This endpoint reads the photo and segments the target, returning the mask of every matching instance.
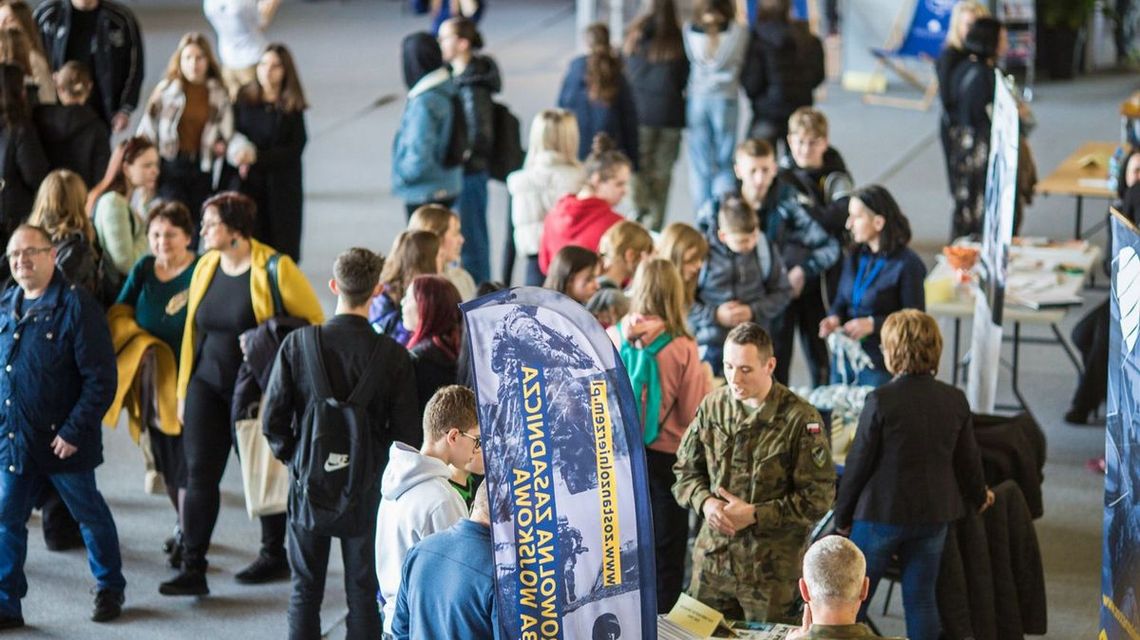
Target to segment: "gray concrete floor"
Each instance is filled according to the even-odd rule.
[[[386,252],[405,221],[402,206],[390,193],[390,148],[403,99],[376,109],[368,108],[378,96],[403,93],[397,47],[403,34],[426,26],[426,19],[409,15],[394,1],[356,0],[342,2],[286,3],[270,33],[293,48],[312,107],[308,117],[310,140],[306,155],[306,231],[302,266],[331,310],[332,297],[325,289],[334,255],[351,245],[365,246]],[[118,523],[128,583],[126,614],[120,621],[102,626],[89,622],[91,578],[81,552],[55,554],[45,551],[36,518],[31,525],[27,569],[30,588],[23,607],[28,626],[14,638],[278,638],[286,636],[287,583],[250,587],[236,585],[232,575],[255,556],[259,530],[245,515],[235,460],[223,480],[223,508],[211,550],[210,598],[172,599],[157,595],[157,584],[169,576],[159,547],[175,520],[166,498],[142,493],[142,460],[123,428],[105,434],[106,462],[98,471],[99,482]],[[1085,460],[1103,453],[1103,430],[1098,427],[1071,428],[1060,421],[1075,383],[1075,372],[1055,347],[1031,346],[1023,350],[1023,390],[1049,438],[1049,458],[1045,473],[1045,516],[1036,524],[1048,583],[1051,639],[1094,638],[1098,608],[1103,480],[1084,469]],[[832,143],[843,152],[858,182],[881,181],[893,191],[915,228],[916,244],[929,259],[947,235],[950,206],[936,133],[937,114],[868,107],[833,84],[821,106],[832,120]],[[575,41],[572,3],[564,0],[496,0],[482,25],[489,52],[497,57],[506,81],[504,98],[526,123],[536,111],[552,104]],[[1038,87],[1035,108],[1040,124],[1032,140],[1043,175],[1085,139],[1112,140],[1117,134],[1116,104],[1136,86],[1134,77],[1108,76]],[[147,93],[157,79],[180,33],[191,30],[209,31],[196,2],[173,0],[133,2],[147,37]],[[1072,231],[1073,200],[1054,197],[1040,200],[1028,211],[1025,234],[1067,237]],[[329,627],[344,611],[339,554],[334,550],[324,611],[324,624]],[[490,204],[495,273],[505,233],[505,189],[493,183]],[[690,221],[683,154],[673,187],[669,218]],[[902,634],[901,604],[896,595],[890,616],[877,618],[884,633]],[[792,382],[806,383],[806,373],[797,362]],[[1085,309],[1074,311],[1064,325],[1066,332]],[[1095,218],[1101,206],[1086,205],[1087,219]],[[1105,294],[1089,292],[1087,302],[1095,305]],[[1008,399],[1006,374],[1001,381]]]

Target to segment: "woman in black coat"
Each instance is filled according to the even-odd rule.
[[[986,487],[980,454],[974,435],[970,409],[963,391],[934,379],[943,346],[937,320],[918,310],[904,310],[889,315],[882,328],[882,349],[887,367],[895,379],[868,394],[846,465],[834,511],[837,530],[849,536],[865,554],[870,588],[860,616],[865,618],[866,606],[894,554],[902,563],[902,587],[908,639],[915,640],[936,640],[941,627],[934,593],[948,524],[964,516],[966,507],[984,510],[993,503],[993,493]]]
[[[0,153],[2,157],[2,170],[3,188],[0,192],[0,239],[5,247],[12,230],[26,219],[31,212],[38,187],[49,171],[49,164],[31,119],[25,93],[23,68],[3,63],[0,67]]]
[[[944,93],[944,104],[949,122],[949,164],[951,179],[951,190],[955,201],[952,226],[952,238],[973,234],[980,234],[984,207],[984,196],[992,119],[992,109],[996,81],[994,72],[997,60],[1003,55],[1006,42],[1002,22],[992,18],[978,18],[970,29],[963,44],[963,50],[968,56],[955,66],[949,77],[949,90]]]
[[[679,153],[682,132],[685,126],[685,92],[690,70],[689,62],[684,50],[681,28],[677,19],[674,0],[651,0],[645,12],[631,24],[624,45],[626,76],[632,90],[638,121],[638,145],[640,167],[633,180],[633,196],[638,222],[655,231],[660,231],[663,226],[674,165]]]
[[[235,129],[249,139],[257,148],[257,159],[254,164],[241,166],[242,182],[241,191],[256,200],[258,213],[254,237],[286,254],[299,264],[301,242],[303,197],[301,156],[307,141],[307,135],[303,112],[308,107],[291,52],[282,44],[270,44],[262,55],[256,70],[257,81],[241,89],[235,108]]]

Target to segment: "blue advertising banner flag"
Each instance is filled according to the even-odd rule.
[[[1112,218],[1112,276],[1110,302],[1109,362],[1106,413],[1106,464],[1101,616],[1101,638],[1105,640],[1137,640],[1140,635],[1140,494],[1140,352],[1137,343],[1140,339],[1140,237],[1135,226],[1115,212]]]
[[[642,435],[636,405],[625,368],[608,336],[582,305],[555,291],[526,287],[499,292],[461,305],[465,318],[470,361],[477,398],[492,522],[500,632],[505,637],[523,640],[657,638],[654,548]]]

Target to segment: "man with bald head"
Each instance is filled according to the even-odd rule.
[[[125,586],[117,532],[110,510],[96,487],[94,469],[102,463],[101,420],[114,398],[117,382],[116,356],[101,306],[86,290],[69,282],[55,266],[55,250],[47,233],[38,227],[23,224],[14,230],[5,252],[15,283],[0,295],[0,527],[0,630],[24,626],[20,604],[27,591],[24,564],[27,548],[27,522],[40,489],[50,483],[79,524],[96,584],[94,622],[105,622],[120,616]]]
[[[802,627],[788,636],[789,640],[842,640],[880,637],[864,625],[856,622],[860,606],[868,595],[869,581],[866,575],[866,562],[863,554],[857,546],[845,537],[834,535],[821,538],[809,548],[803,559],[803,575],[799,581],[799,591],[805,603]]]

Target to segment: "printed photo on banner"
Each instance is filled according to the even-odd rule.
[[[565,638],[654,637],[642,625],[655,623],[654,577],[651,550],[647,489],[644,485],[644,453],[640,445],[640,427],[633,415],[628,379],[609,339],[582,306],[556,292],[528,288],[502,292],[464,305],[485,455],[486,478],[491,506],[501,628],[507,637],[527,639]]]

